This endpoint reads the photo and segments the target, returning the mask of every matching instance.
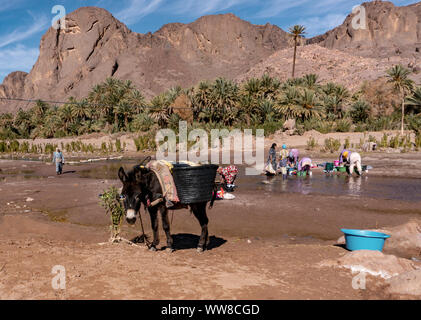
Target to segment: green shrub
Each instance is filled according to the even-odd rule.
[[[310,137],[307,141],[307,148],[305,149],[310,150],[315,150],[313,149],[317,148],[318,144],[315,138],[314,137]]]
[[[336,152],[340,149],[341,145],[341,143],[339,139],[327,138],[329,139],[325,139],[324,148],[325,146],[325,152],[329,152],[332,153]]]
[[[19,147],[20,145],[18,141],[16,140],[12,140],[9,144],[9,152],[17,152],[19,151]]]
[[[150,134],[146,135],[144,135],[138,136],[139,137],[133,139],[136,146],[137,151],[152,150],[156,150],[156,144],[154,135]]]
[[[388,137],[386,133],[385,132],[379,144],[379,147],[384,148],[388,147]]]
[[[121,145],[121,141],[118,139],[117,138],[115,144],[116,150],[117,152],[121,152],[122,150]]]
[[[0,153],[3,153],[7,152],[8,149],[7,144],[5,141],[0,141]]]
[[[420,148],[421,148],[421,133],[419,133],[416,135],[415,142],[415,146],[417,150]]]
[[[27,142],[23,142],[20,146],[19,151],[22,153],[28,153],[29,151],[29,143]]]
[[[371,107],[370,106],[367,102],[359,100],[354,103],[351,107],[350,115],[353,121],[357,123],[360,122],[366,122],[369,117],[371,111]]]
[[[348,136],[345,140],[344,147],[344,149],[349,149],[351,146],[350,139]]]
[[[351,127],[353,122],[348,119],[344,118],[345,119],[341,119],[336,122],[336,126],[335,128],[337,132],[350,132]]]
[[[398,135],[397,135],[393,137],[392,136],[389,142],[389,147],[392,148],[399,148],[400,144],[400,140]]]
[[[101,152],[106,153],[108,153],[107,144],[104,142],[102,142],[101,147]]]

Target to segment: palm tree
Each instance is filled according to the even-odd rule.
[[[21,109],[19,109],[14,119],[14,126],[17,127],[20,133],[23,137],[25,137],[29,136],[30,132],[33,128],[31,121],[31,116],[30,112],[24,111]]]
[[[78,102],[72,97],[70,98],[69,99],[69,103],[71,107],[72,116],[75,118],[83,121],[84,120],[90,119],[92,116],[92,111],[90,107],[85,99],[79,102]]]
[[[170,106],[170,104],[165,93],[158,96],[154,97],[150,103],[151,105],[150,115],[153,120],[154,118],[155,122],[157,122],[159,126],[163,127],[167,124],[169,119],[172,112],[172,110]]]
[[[289,28],[290,35],[293,37],[294,43],[294,52],[293,61],[292,78],[296,77],[295,76],[295,71],[296,55],[298,40],[302,38],[306,32],[305,33],[306,28],[304,26],[300,25],[296,25],[294,26]]]
[[[129,117],[130,117],[132,113],[132,109],[130,105],[129,104],[125,102],[121,102],[118,106],[118,114],[122,115],[124,118],[124,122],[126,130],[128,129],[129,123]]]
[[[417,87],[413,92],[411,96],[407,98],[405,102],[405,106],[409,107],[412,111],[416,113],[420,113],[421,111],[421,87]]]
[[[318,84],[317,86],[318,76],[315,74],[306,74],[303,78],[303,82],[304,86],[308,88],[309,89],[317,89]]]
[[[344,86],[340,85],[333,84],[333,88],[330,84],[323,88],[323,91],[326,95],[324,99],[325,104],[325,108],[327,112],[333,114],[334,118],[343,116],[343,106],[344,104],[350,96],[349,92]]]
[[[274,99],[281,85],[280,81],[278,79],[270,77],[267,73],[265,73],[260,80],[260,90],[262,98],[267,98]]]
[[[223,122],[227,125],[231,125],[237,114],[238,110],[237,106],[238,102],[238,86],[231,81],[223,78],[217,78],[212,86],[210,106],[212,111],[214,120]]]
[[[304,89],[303,93],[299,95],[298,100],[297,98],[297,103],[301,108],[301,113],[300,118],[301,116],[302,120],[313,118],[313,117],[319,119],[323,113],[321,109],[321,104],[314,90]]]
[[[404,125],[405,103],[405,98],[408,92],[412,89],[413,85],[413,81],[407,77],[412,72],[400,65],[396,65],[387,71],[388,82],[393,84],[395,90],[400,94],[402,102],[402,110],[401,129],[401,133],[403,137],[404,131]]]
[[[70,105],[66,104],[59,109],[59,117],[61,118],[61,122],[64,130],[66,133],[67,135],[68,130],[68,126],[72,123],[73,123],[74,118],[72,114],[72,108]]]

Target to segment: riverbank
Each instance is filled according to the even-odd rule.
[[[198,254],[195,249],[200,231],[199,224],[188,210],[177,211],[170,215],[177,250],[171,254],[165,251],[150,252],[143,246],[138,247],[125,244],[105,244],[110,236],[109,218],[99,204],[98,194],[110,186],[121,186],[115,175],[119,165],[130,168],[135,161],[96,162],[65,166],[65,174],[55,177],[54,166],[39,162],[1,160],[0,165],[1,170],[0,189],[2,195],[0,202],[0,298],[5,299],[373,299],[388,298],[382,292],[383,280],[369,276],[366,290],[355,290],[352,286],[353,275],[347,270],[318,267],[322,261],[340,258],[348,253],[343,247],[335,245],[342,227],[367,229],[397,226],[421,217],[420,201],[387,200],[375,198],[282,192],[272,192],[267,184],[251,184],[247,177],[240,176],[235,201],[218,201],[213,209],[208,211],[211,248],[203,254]],[[58,291],[51,288],[51,267],[62,264],[66,269],[66,290]],[[130,227],[124,223],[122,236],[131,240],[140,233],[140,226]],[[395,252],[386,248],[385,253],[396,254],[406,259],[418,257],[418,252]],[[150,235],[149,217],[142,210],[143,222]],[[161,246],[165,246],[165,236],[160,227]],[[395,155],[391,155],[398,162],[403,160]]]

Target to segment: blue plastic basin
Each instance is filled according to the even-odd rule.
[[[384,246],[385,240],[391,236],[383,233],[365,230],[361,230],[341,229],[341,231],[345,234],[346,246],[347,249],[352,251],[359,250],[369,250],[382,251]]]

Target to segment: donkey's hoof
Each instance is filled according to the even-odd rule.
[[[200,247],[197,247],[197,252],[199,253],[203,253],[205,251],[204,248]]]
[[[152,246],[150,248],[149,246],[149,251],[154,252],[158,251],[157,250],[156,247]]]
[[[169,247],[167,247],[166,250],[168,253],[173,253],[175,250],[173,248]]]

